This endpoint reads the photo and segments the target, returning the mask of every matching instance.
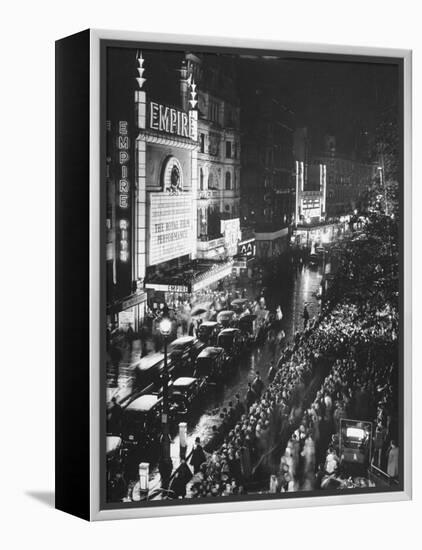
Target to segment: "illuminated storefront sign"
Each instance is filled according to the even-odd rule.
[[[245,256],[249,258],[255,257],[256,251],[256,246],[255,239],[249,239],[251,240],[240,242],[238,244],[238,255]]]
[[[128,310],[119,312],[118,317],[118,322],[119,328],[127,329],[129,326],[134,327],[135,317],[135,311],[132,309]]]
[[[120,261],[125,263],[129,261],[130,257],[130,225],[129,221],[130,215],[129,209],[130,205],[129,163],[130,159],[129,151],[130,141],[128,134],[128,125],[127,121],[119,121],[117,141],[118,161],[119,170],[117,186],[117,194],[118,220],[117,226],[118,228],[118,256]]]
[[[118,223],[118,229],[119,233],[118,237],[119,249],[119,257],[120,261],[124,262],[128,261],[130,256],[129,247],[129,221],[124,219],[120,219]]]
[[[186,113],[177,109],[153,102],[150,102],[150,106],[149,127],[160,132],[164,132],[177,135],[188,138],[190,137],[189,117]]]
[[[301,204],[302,215],[306,218],[321,217],[321,202],[319,197],[311,197],[302,199]]]
[[[237,254],[237,247],[241,236],[240,227],[240,222],[239,218],[235,218],[228,220],[221,220],[221,232],[224,236],[226,249],[229,256],[233,256]]]
[[[192,214],[192,202],[193,198],[191,193],[184,193],[177,195],[170,195],[166,193],[149,193],[149,199],[150,203],[148,250],[148,265],[153,265],[186,255],[191,254],[193,250],[195,239]]]

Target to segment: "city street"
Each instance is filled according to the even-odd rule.
[[[253,348],[251,352],[242,358],[235,373],[222,388],[210,391],[201,403],[202,410],[200,416],[192,419],[188,427],[188,448],[190,449],[196,437],[200,437],[201,441],[205,442],[209,439],[213,425],[217,426],[221,423],[220,412],[223,407],[227,407],[229,402],[235,402],[235,397],[238,393],[243,400],[247,390],[248,382],[252,382],[258,371],[266,384],[270,361],[278,362],[280,346],[276,341],[271,341],[267,339],[263,345]],[[320,303],[315,296],[320,284],[321,274],[319,269],[305,267],[300,271],[291,275],[290,284],[283,287],[273,289],[273,294],[268,297],[268,301],[280,304],[283,312],[282,326],[286,336],[281,342],[282,346],[292,338],[296,330],[303,327],[303,313],[304,305],[306,301],[311,318],[319,312]],[[173,451],[172,455],[175,461],[178,461],[179,445],[178,436],[173,441]]]
[[[283,284],[279,286],[272,286],[266,297],[269,306],[275,309],[276,305],[280,305],[283,313],[282,326],[284,338],[280,333],[271,338],[266,338],[263,344],[254,346],[250,351],[243,355],[236,365],[236,369],[223,386],[217,387],[209,387],[206,394],[202,398],[199,406],[192,413],[187,420],[187,452],[189,453],[197,436],[204,445],[211,439],[213,426],[218,428],[222,421],[220,415],[224,407],[228,408],[230,402],[235,403],[237,394],[244,401],[248,386],[248,382],[252,382],[258,371],[266,386],[268,382],[268,373],[271,361],[277,363],[280,353],[280,348],[293,338],[296,331],[303,329],[303,310],[306,303],[311,319],[319,313],[320,307],[320,302],[316,297],[322,277],[321,265],[312,267],[306,266],[289,270],[289,276],[283,278]],[[131,354],[127,351],[121,362],[119,372],[120,384],[125,383],[124,391],[117,394],[122,397],[132,389],[131,380],[127,378],[129,365],[139,359],[139,347],[134,346],[134,350]],[[178,467],[180,462],[179,439],[178,433],[171,441],[171,454],[174,470]],[[151,464],[150,477],[150,490],[160,487],[160,476],[157,465]],[[245,287],[252,297],[260,291],[254,284],[248,283]],[[116,395],[115,390],[111,389],[110,395]]]
[[[398,325],[397,180],[394,139],[375,143],[384,124],[395,133],[394,112],[385,111],[385,121],[373,119],[371,131],[364,122],[372,109],[334,131],[325,118],[306,124],[316,111],[303,109],[309,97],[300,97],[304,86],[292,89],[300,118],[276,85],[286,69],[295,83],[305,74],[296,62],[260,64],[259,59],[240,59],[181,52],[179,58],[147,52],[110,48],[108,59],[106,161],[107,209],[106,413],[107,439],[107,501],[131,501],[153,498],[198,498],[249,493],[375,487],[374,475],[382,476],[386,484],[397,483],[399,458],[397,329]],[[323,77],[316,103],[329,90],[336,121],[351,113],[342,95],[352,82],[336,96]],[[321,75],[311,61],[307,67],[316,83]],[[261,89],[249,84],[262,81],[264,66],[268,85]],[[374,77],[361,65],[362,79]],[[380,69],[386,81],[393,77]]]

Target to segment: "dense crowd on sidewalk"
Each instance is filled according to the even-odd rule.
[[[208,455],[202,464],[196,464],[193,477],[188,465],[183,463],[172,484],[176,496],[201,497],[240,494],[255,486],[253,481],[264,475],[276,475],[275,491],[309,490],[335,486],[368,486],[373,483],[361,476],[348,480],[340,465],[338,434],[341,418],[348,418],[372,422],[376,429],[374,436],[375,450],[379,449],[379,457],[375,452],[374,461],[382,462],[392,479],[398,477],[397,406],[395,391],[397,362],[395,341],[397,337],[396,315],[391,310],[381,311],[368,304],[364,316],[353,304],[341,304],[311,323],[285,348],[277,365],[270,367],[270,384],[256,392],[251,384],[243,404],[237,404],[235,411],[205,446]],[[319,389],[312,387],[311,380],[317,369],[327,373]],[[197,441],[196,448],[202,446]]]

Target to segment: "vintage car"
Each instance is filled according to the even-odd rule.
[[[253,314],[243,315],[239,320],[238,325],[239,329],[244,336],[246,342],[250,344],[257,342],[260,336],[260,325],[257,318],[257,315]]]
[[[128,367],[133,374],[134,380],[134,386],[137,391],[147,391],[151,392],[158,388],[161,384],[160,378],[164,365],[164,353],[158,352],[145,356]],[[168,367],[171,371],[171,361],[168,361]]]
[[[218,313],[217,318],[217,322],[221,327],[226,328],[232,327],[236,322],[237,316],[236,312],[232,310],[223,310]]]
[[[345,419],[341,419],[340,426],[340,459],[343,469],[347,470],[352,465],[360,465],[366,467],[369,465],[369,457],[371,456],[372,436],[372,423],[368,421],[357,421]]]
[[[311,253],[309,257],[309,266],[317,266],[318,264],[319,259],[317,254],[315,253]]]
[[[198,339],[205,343],[207,345],[215,345],[217,338],[219,332],[221,328],[219,324],[215,321],[205,321],[198,327],[197,333]]]
[[[169,387],[169,415],[172,420],[176,420],[188,414],[197,402],[202,390],[205,385],[205,380],[192,377],[180,377],[172,382]]]
[[[249,305],[249,300],[248,300],[244,298],[238,298],[231,301],[231,307],[233,311],[234,311],[239,315],[241,315]]]
[[[157,443],[161,432],[160,415],[162,403],[162,399],[156,394],[144,394],[130,402],[123,410],[122,427],[122,435],[123,439],[132,443],[145,447],[152,443]]]
[[[228,357],[232,359],[236,359],[240,355],[244,349],[245,340],[243,335],[241,331],[237,328],[225,328],[219,333],[217,341],[218,346],[224,349]]]
[[[206,347],[206,343],[200,340],[196,339],[193,345],[191,350],[192,364],[192,373],[196,360],[196,359],[200,352]]]
[[[204,349],[198,356],[196,362],[194,376],[199,379],[203,380],[205,384],[212,383],[217,383],[224,377],[226,370],[227,357],[223,348],[219,347],[209,346]]]
[[[192,352],[196,339],[194,336],[185,336],[178,338],[169,344],[168,351],[172,366],[176,374],[181,374],[190,370],[191,364],[193,359],[192,356]]]

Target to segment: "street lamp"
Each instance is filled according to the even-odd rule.
[[[170,452],[170,441],[168,417],[169,406],[168,403],[168,386],[169,378],[168,373],[167,350],[167,339],[171,332],[172,324],[169,318],[163,318],[160,323],[159,328],[164,340],[164,365],[162,377],[163,389],[163,402],[161,419],[162,431],[161,441],[162,445],[161,454],[160,472],[162,479],[162,484],[166,489],[172,470],[172,464]]]

